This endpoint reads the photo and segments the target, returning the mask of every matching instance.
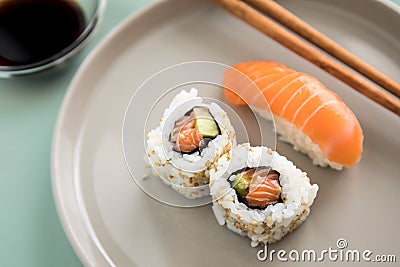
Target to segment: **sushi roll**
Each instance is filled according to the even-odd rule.
[[[246,143],[233,148],[232,153],[223,155],[214,165],[210,173],[210,192],[213,202],[212,209],[219,224],[222,225],[226,224],[227,228],[234,232],[251,239],[251,246],[264,245],[276,242],[295,229],[306,219],[310,212],[310,208],[316,196],[318,189],[316,184],[310,184],[310,179],[288,159],[265,147],[252,147]]]
[[[225,90],[225,95],[231,103],[244,105],[246,103],[251,106],[262,116],[275,122],[277,132],[282,140],[292,144],[295,150],[298,150],[309,155],[315,165],[328,166],[338,170],[356,165],[360,160],[363,149],[363,132],[355,115],[338,96],[327,88],[319,81],[310,75],[292,70],[279,63],[268,61],[257,61],[255,62],[246,62],[238,64],[224,74],[224,86],[231,90]],[[264,98],[271,110],[273,118],[271,118],[271,113],[264,108],[259,98]],[[254,95],[255,90],[248,90],[253,83],[258,87],[261,95]]]
[[[209,195],[209,167],[222,155],[230,151],[232,147],[236,145],[236,137],[235,132],[226,113],[220,106],[215,103],[206,103],[201,97],[197,96],[198,92],[193,88],[189,91],[182,91],[176,95],[168,107],[165,111],[158,127],[147,134],[147,139],[146,156],[155,174],[159,176],[163,182],[169,185],[179,193],[190,199],[200,198]]]

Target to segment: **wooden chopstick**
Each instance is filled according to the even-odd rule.
[[[370,83],[350,71],[318,50],[296,36],[272,20],[262,14],[242,1],[236,0],[212,0],[234,15],[294,52],[332,75],[372,100],[400,116],[400,101],[386,94]]]
[[[258,9],[282,24],[291,30],[317,46],[323,50],[344,63],[380,86],[400,98],[400,85],[390,78],[377,70],[336,43],[315,29],[274,1],[268,0],[245,0]]]

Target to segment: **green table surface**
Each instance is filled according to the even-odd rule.
[[[53,129],[61,102],[71,80],[80,65],[87,55],[95,46],[103,38],[119,23],[131,14],[153,1],[149,0],[109,0],[102,23],[95,37],[81,53],[62,69],[57,71],[51,71],[16,79],[0,79],[0,217],[0,266],[82,266],[66,238],[57,215],[51,189],[50,168],[50,155]],[[392,0],[396,4],[400,5],[400,0]]]
[[[71,80],[80,65],[90,51],[117,25],[131,14],[154,1],[148,0],[109,0],[106,9],[103,20],[95,36],[85,48],[70,62],[60,70],[46,72],[16,79],[0,79],[0,230],[0,265],[5,267],[12,266],[42,267],[51,266],[83,266],[72,249],[62,229],[56,210],[52,194],[50,174],[50,155],[53,131],[61,102]]]

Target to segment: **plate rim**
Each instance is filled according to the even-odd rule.
[[[88,54],[75,73],[67,89],[60,106],[55,124],[51,146],[50,169],[51,182],[53,197],[59,219],[64,232],[71,246],[81,262],[86,266],[98,266],[95,264],[100,259],[95,259],[91,257],[83,250],[80,239],[75,232],[70,226],[68,211],[66,210],[64,201],[59,193],[59,183],[57,177],[60,176],[58,169],[59,164],[57,155],[60,155],[61,132],[62,134],[63,123],[68,115],[67,108],[71,105],[73,96],[76,94],[77,86],[84,75],[85,71],[93,62],[99,53],[107,48],[107,45],[127,27],[131,24],[145,16],[152,11],[152,10],[161,6],[167,2],[167,0],[156,0],[155,2],[151,3],[144,7],[129,15],[114,27]],[[105,256],[101,253],[102,259],[101,264],[111,264],[108,260],[103,257]],[[90,243],[98,248],[91,238],[88,243]]]

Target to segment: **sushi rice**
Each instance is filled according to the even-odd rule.
[[[209,168],[220,156],[230,152],[232,147],[236,145],[236,134],[225,111],[220,106],[215,103],[206,103],[202,98],[198,96],[198,91],[193,88],[189,91],[182,91],[176,95],[164,113],[160,121],[160,125],[155,129],[150,131],[147,136],[147,142],[146,153],[147,159],[151,165],[154,173],[159,176],[164,183],[170,186],[179,193],[190,199],[200,198],[209,195]],[[174,127],[175,121],[181,117],[188,111],[195,107],[202,107],[207,107],[220,129],[220,134],[210,141],[205,149],[188,154],[178,152],[173,149],[173,145],[169,140],[170,133]]]
[[[252,147],[247,143],[233,148],[231,152],[224,155],[215,163],[210,171],[210,191],[213,201],[212,209],[219,224],[222,225],[226,224],[227,228],[236,233],[251,239],[251,246],[263,245],[276,242],[295,229],[306,219],[310,212],[310,208],[316,196],[319,186],[315,184],[311,185],[306,173],[297,168],[291,161],[268,148],[264,147]],[[235,177],[232,174],[238,170],[245,168],[256,168],[254,167],[266,166],[280,173],[279,180],[282,189],[280,195],[282,202],[267,206],[265,209],[254,209],[239,201],[236,191],[232,188],[231,183]]]

